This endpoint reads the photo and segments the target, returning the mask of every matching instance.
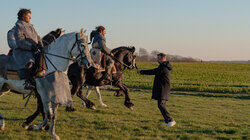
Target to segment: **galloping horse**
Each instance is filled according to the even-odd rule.
[[[36,93],[35,95],[37,99],[37,109],[31,116],[27,117],[25,122],[24,122],[22,126],[26,129],[28,128],[30,123],[40,114],[41,111],[44,120],[45,116],[45,114],[44,114],[42,102],[40,96],[37,92],[35,92]],[[42,38],[43,44],[45,46],[49,45],[51,43],[56,39],[64,34],[64,33],[61,28],[57,28],[59,29],[54,30],[47,34]],[[12,88],[11,89],[7,83],[2,83],[0,86],[3,86],[0,89],[0,96],[1,96],[9,92],[10,90],[13,93],[22,94],[26,94],[30,92],[28,90],[24,92],[20,91],[17,91]],[[2,57],[5,57],[5,55],[2,55]]]
[[[77,57],[79,56],[84,57],[82,53],[84,48],[83,49],[82,44],[87,41],[87,37],[83,31],[82,29],[80,33],[68,33],[60,37],[52,43],[44,48],[46,57],[45,62],[47,65],[47,69],[44,75],[48,75],[51,73],[55,72],[55,70],[63,72],[66,72],[68,68],[70,59],[64,59],[67,58]],[[40,127],[44,127],[47,123],[48,120],[51,119],[51,124],[49,129],[50,135],[54,138],[59,139],[59,136],[56,135],[55,130],[55,124],[57,113],[58,104],[50,100],[49,101],[44,98],[47,94],[44,86],[40,83],[39,78],[36,78],[37,91],[41,97],[44,109],[46,113],[44,121],[41,123]],[[30,91],[25,90],[23,85],[24,81],[25,80],[17,80],[5,79],[0,77],[0,87],[2,87],[4,83],[5,84],[9,85],[10,88],[16,91],[24,93],[28,93]]]
[[[126,47],[122,46],[124,47],[119,47],[114,49],[111,51],[114,55],[115,63],[115,67],[117,72],[112,74],[112,81],[111,83],[99,82],[98,81],[101,76],[101,73],[97,72],[95,72],[95,68],[91,68],[87,69],[78,65],[78,63],[74,63],[69,66],[68,72],[68,76],[72,84],[72,89],[71,91],[72,97],[76,92],[78,96],[82,96],[82,90],[81,90],[83,85],[87,85],[88,87],[88,91],[94,88],[92,87],[95,87],[97,91],[99,91],[99,87],[97,86],[109,85],[111,84],[115,86],[120,88],[117,93],[121,92],[125,93],[125,100],[124,105],[132,110],[134,105],[130,100],[129,95],[129,91],[127,87],[122,81],[123,77],[124,77],[123,72],[126,68],[131,69],[135,68],[135,60],[136,56],[134,55],[135,49],[134,47]],[[74,111],[75,109],[71,106],[67,106],[67,108],[66,109],[70,111],[70,110]],[[99,93],[99,100],[101,96]]]

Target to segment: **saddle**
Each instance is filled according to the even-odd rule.
[[[94,48],[90,49],[90,51],[91,57],[94,63],[94,67],[99,71],[97,72],[101,72],[105,71],[107,65],[106,64],[106,59],[107,55],[102,52],[98,49]],[[112,68],[112,71],[111,71],[113,74],[116,73],[116,69],[114,65]]]
[[[0,65],[1,63],[0,70],[0,77],[2,77],[6,79],[10,79],[17,80],[25,79],[25,72],[27,71],[21,70],[20,70],[18,66],[16,61],[14,60],[13,55],[6,55],[2,54],[1,56],[0,54]],[[34,57],[36,58],[35,62],[36,70],[36,76],[42,76],[45,72],[46,67],[45,63],[45,59],[44,59],[43,55],[38,55],[40,56]]]

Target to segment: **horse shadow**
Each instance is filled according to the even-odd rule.
[[[227,94],[215,93],[211,93],[197,92],[199,93],[195,92],[192,93],[188,92],[175,92],[170,94],[177,95],[182,95],[191,96],[202,97],[206,97],[221,98],[228,98],[241,99],[248,100],[250,99],[250,95],[246,94]]]

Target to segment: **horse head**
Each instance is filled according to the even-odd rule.
[[[48,66],[49,72],[53,71],[53,69],[56,69],[60,71],[64,71],[67,69],[69,62],[69,60],[74,60],[79,58],[84,57],[84,45],[82,44],[87,44],[87,38],[85,33],[84,33],[82,29],[80,32],[73,32],[64,34],[54,41],[49,45],[45,47],[45,54],[47,54],[48,60]]]
[[[47,46],[48,45],[55,40],[61,36],[65,34],[65,32],[61,29],[63,28],[59,28],[57,29],[52,31],[44,36],[42,39],[44,46]]]
[[[58,28],[55,30],[50,32],[51,35],[52,33],[53,37],[54,35],[56,39],[57,38],[65,34],[65,31],[62,30],[62,28]]]
[[[79,33],[75,33],[75,43],[74,43],[72,48],[71,49],[70,53],[72,57],[76,57],[76,59],[81,58],[80,60],[82,60],[84,57],[85,56],[84,53],[85,46],[88,44],[88,40],[86,35],[85,32],[84,33],[82,28]]]
[[[135,63],[136,55],[134,54],[135,50],[135,47],[133,46],[129,47],[128,48],[128,52],[124,57],[123,62],[127,65],[129,66],[128,69],[132,69],[135,68]]]
[[[123,63],[124,63],[124,68],[132,69],[135,68],[135,62],[136,56],[134,55],[135,49],[135,47],[133,46],[129,47],[125,47],[123,46],[112,50],[112,53],[114,53],[114,55],[117,59]]]

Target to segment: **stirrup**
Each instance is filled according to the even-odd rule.
[[[24,89],[28,90],[32,90],[36,88],[36,87],[29,82],[28,81],[24,81],[26,82],[22,85],[24,85]]]

